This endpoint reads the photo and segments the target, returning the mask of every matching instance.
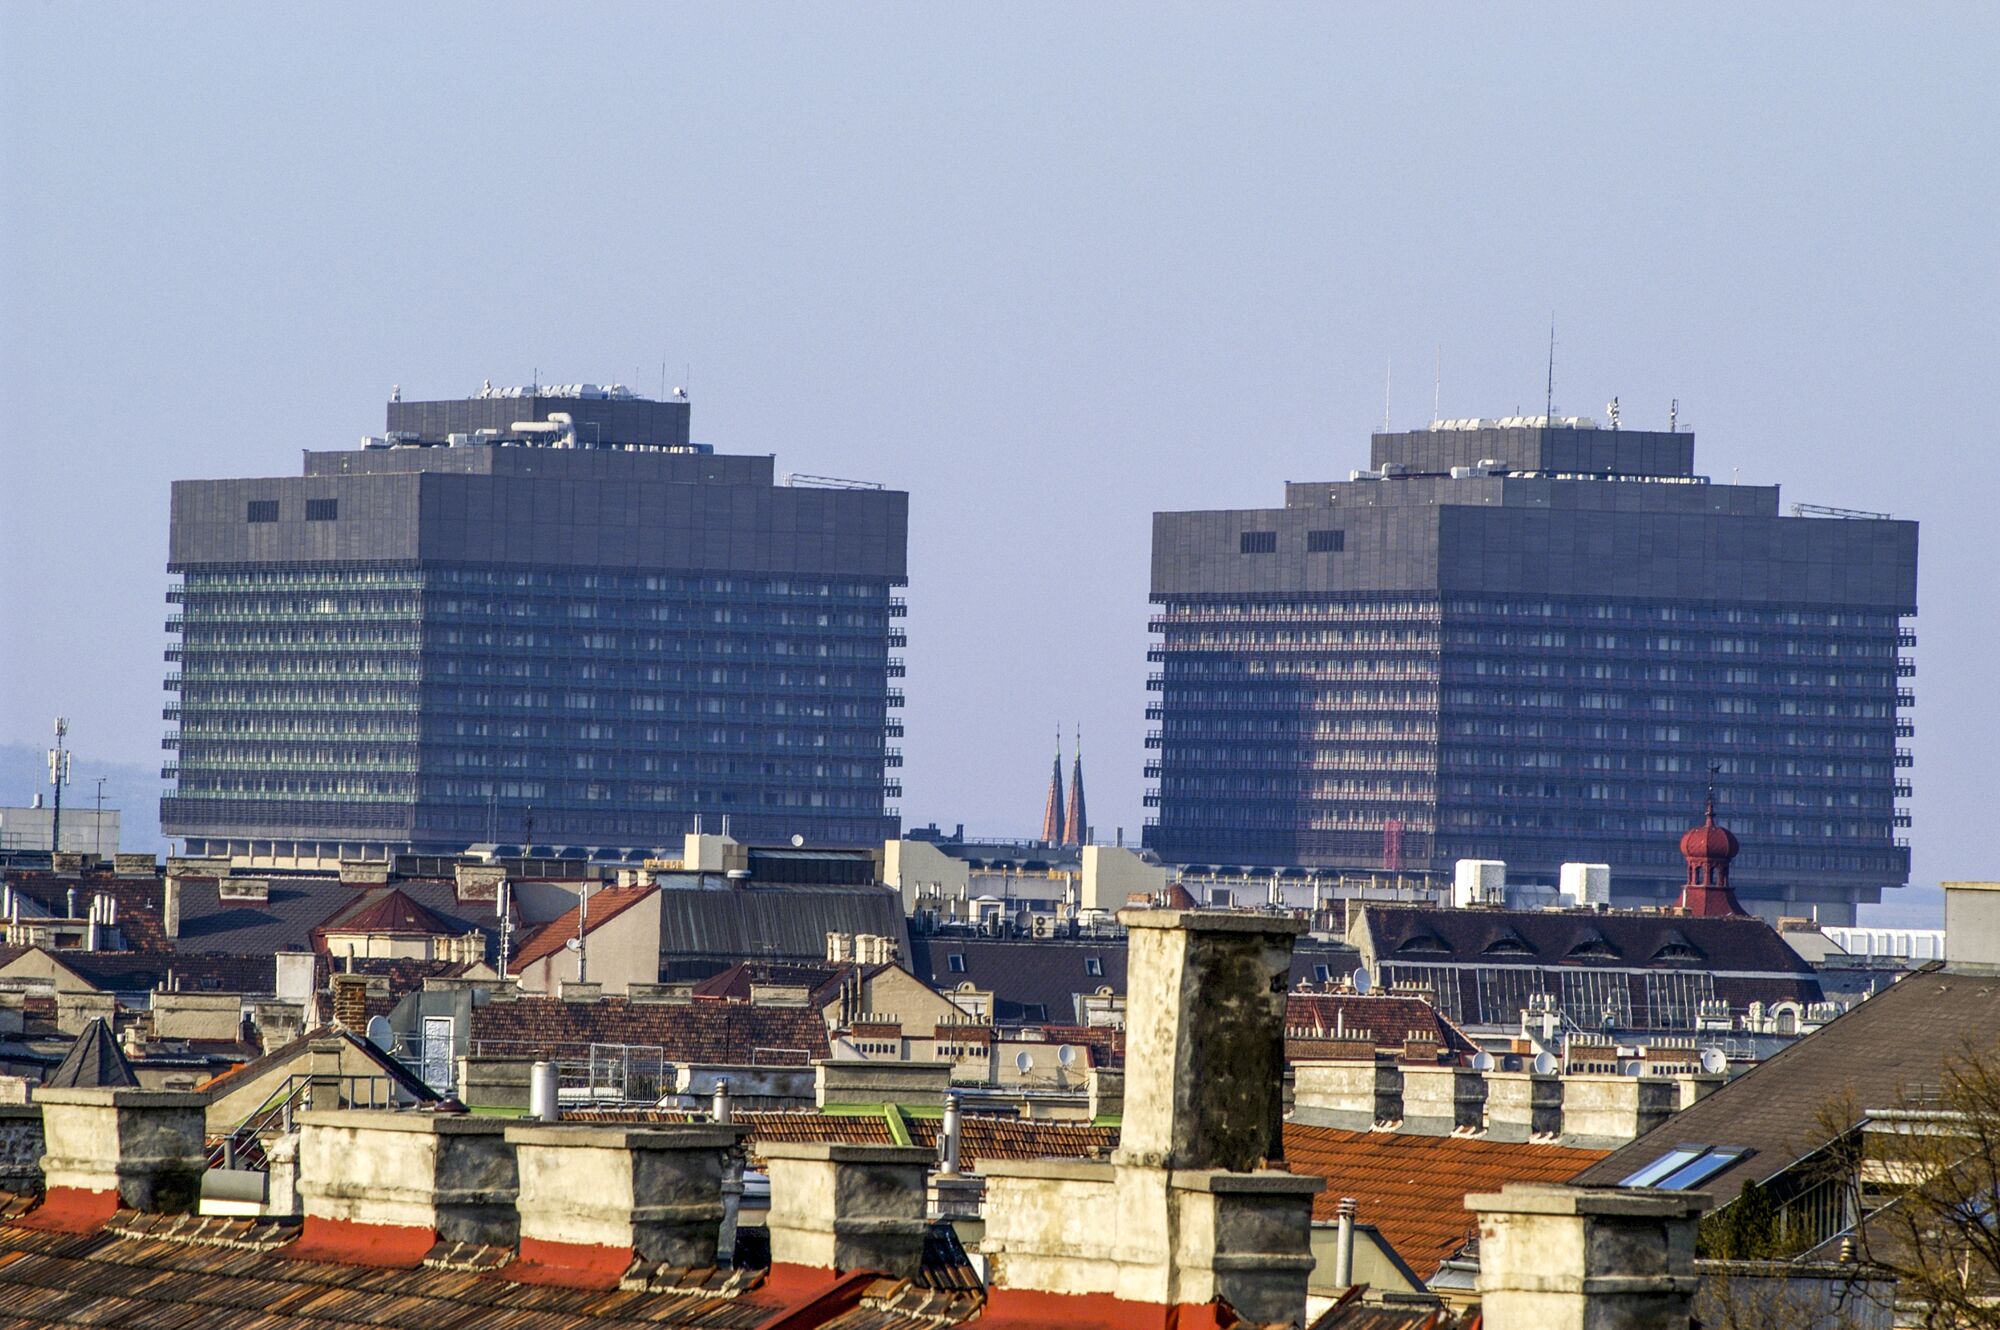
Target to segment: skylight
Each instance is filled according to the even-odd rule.
[[[1649,1187],[1664,1190],[1685,1190],[1703,1183],[1744,1157],[1749,1151],[1739,1147],[1710,1147],[1682,1144],[1622,1180],[1618,1185],[1624,1187]]]

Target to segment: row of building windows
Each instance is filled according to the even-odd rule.
[[[250,523],[275,523],[281,519],[281,502],[275,499],[248,500],[246,511],[246,521]],[[333,521],[338,519],[338,500],[332,498],[306,499],[304,506],[304,516],[307,521]]]

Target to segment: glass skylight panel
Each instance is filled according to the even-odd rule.
[[[1673,1173],[1702,1156],[1704,1147],[1681,1147],[1671,1151],[1622,1180],[1618,1185],[1622,1187],[1653,1187],[1659,1179]]]
[[[1716,1149],[1708,1152],[1665,1177],[1655,1185],[1664,1190],[1684,1190],[1706,1181],[1742,1157],[1743,1151],[1730,1149]]]

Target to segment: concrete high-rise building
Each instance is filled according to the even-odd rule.
[[[1907,880],[1906,738],[1916,573],[1917,525],[1878,515],[1799,507],[1782,514],[1777,486],[1715,484],[1695,473],[1692,434],[1597,428],[1586,420],[1443,421],[1429,430],[1374,435],[1370,465],[1344,481],[1288,483],[1283,508],[1155,514],[1152,559],[1157,703],[1147,844],[1171,862],[1446,872],[1457,858],[1505,859],[1511,880],[1554,884],[1563,862],[1608,863],[1620,903],[1672,902],[1685,877],[1673,840],[1702,802],[1712,766],[1720,809],[1743,842],[1731,883],[1746,907],[1767,913],[1818,910],[1831,923]]]
[[[197,853],[250,855],[305,862],[492,843],[619,851],[678,846],[698,815],[741,838],[873,845],[896,836],[897,752],[902,602],[892,592],[906,577],[907,494],[870,485],[774,475],[773,457],[720,455],[689,440],[689,403],[640,399],[622,388],[486,389],[469,400],[389,403],[387,432],[350,451],[307,452],[300,477],[176,482],[173,489],[170,558],[175,703],[162,831]]]

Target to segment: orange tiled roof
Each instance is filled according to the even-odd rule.
[[[1014,1160],[1048,1158],[1100,1158],[1117,1144],[1120,1131],[1115,1127],[1099,1127],[1077,1122],[1017,1119],[992,1114],[964,1113],[961,1118],[960,1155],[961,1167],[976,1171],[982,1160]],[[943,1126],[939,1119],[918,1119],[909,1123],[912,1143],[935,1149]]]
[[[567,941],[578,936],[579,910],[586,908],[582,904],[544,925],[526,940],[510,959],[510,974],[520,974],[528,966],[564,950]],[[589,916],[585,933],[592,932],[658,890],[652,886],[616,887],[604,887],[588,896],[587,907]]]
[[[1565,1182],[1609,1152],[1526,1143],[1514,1144],[1456,1137],[1349,1131],[1287,1122],[1284,1127],[1284,1151],[1290,1171],[1325,1178],[1328,1186],[1314,1198],[1314,1221],[1332,1223],[1342,1196],[1357,1199],[1357,1222],[1374,1226],[1417,1275],[1426,1281],[1477,1232],[1475,1218],[1463,1205],[1466,1193],[1495,1191],[1509,1182]]]

